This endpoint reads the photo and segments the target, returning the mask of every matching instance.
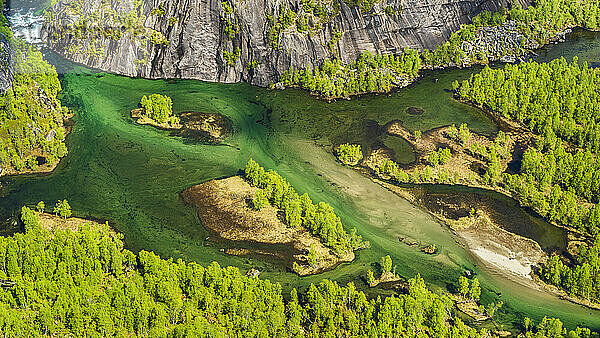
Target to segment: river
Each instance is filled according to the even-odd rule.
[[[164,257],[180,258],[206,264],[216,260],[223,265],[233,265],[245,270],[254,267],[262,271],[261,276],[281,283],[286,291],[328,278],[344,283],[354,281],[358,289],[367,289],[361,279],[368,267],[388,253],[392,258],[398,273],[408,278],[420,273],[433,289],[447,289],[466,268],[476,272],[484,288],[483,303],[499,298],[505,302],[497,321],[505,328],[514,328],[526,315],[538,320],[545,315],[559,317],[569,328],[579,323],[600,329],[600,314],[515,282],[482,264],[461,245],[451,232],[428,213],[383,188],[357,172],[339,165],[331,154],[332,145],[343,142],[357,142],[367,149],[375,142],[390,142],[381,135],[379,127],[392,120],[400,120],[409,129],[423,131],[444,125],[466,123],[475,132],[492,134],[498,129],[482,112],[453,100],[449,88],[453,80],[466,78],[479,68],[425,72],[421,80],[407,88],[383,95],[366,95],[349,100],[326,103],[298,90],[271,91],[245,84],[219,84],[188,80],[155,80],[135,79],[93,71],[69,62],[48,51],[46,56],[57,68],[61,76],[64,103],[76,112],[72,131],[67,139],[69,154],[51,175],[37,176],[2,177],[0,214],[9,220],[23,204],[32,205],[43,199],[48,206],[65,197],[70,202],[76,216],[108,220],[113,227],[124,234],[126,246],[132,250],[152,250]],[[227,255],[221,252],[222,244],[211,240],[192,209],[184,204],[178,194],[184,189],[207,180],[236,174],[250,157],[287,178],[299,193],[308,192],[314,200],[326,201],[334,207],[348,229],[354,226],[373,247],[359,252],[355,261],[319,275],[301,278],[287,271],[275,262]],[[137,125],[129,118],[129,110],[137,106],[141,95],[160,92],[173,97],[174,111],[197,111],[222,113],[232,120],[235,132],[223,145],[212,145],[189,141],[151,127]],[[596,35],[590,40],[585,33],[577,32],[569,42],[550,47],[543,57],[578,54],[584,43],[587,51],[579,56],[591,62],[599,62],[600,39]],[[429,256],[398,241],[398,236],[408,236],[422,244],[437,243],[440,255]],[[415,105],[426,112],[418,116],[407,114],[406,109]],[[499,201],[509,208],[522,212],[515,203]],[[371,294],[389,292],[380,290],[366,290]],[[409,159],[410,155],[403,145],[398,145]]]

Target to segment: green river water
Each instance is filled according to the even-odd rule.
[[[331,154],[332,145],[344,142],[361,143],[366,150],[379,141],[395,149],[397,159],[409,162],[415,157],[402,141],[381,135],[381,126],[392,120],[399,120],[410,129],[423,131],[444,125],[466,123],[476,132],[491,134],[497,129],[483,113],[453,100],[449,90],[452,81],[466,77],[478,69],[454,69],[425,73],[422,80],[409,87],[387,95],[368,95],[350,100],[326,103],[298,90],[270,91],[245,84],[217,84],[188,80],[144,80],[94,72],[68,62],[53,54],[47,55],[62,75],[64,102],[76,112],[72,131],[67,139],[70,153],[52,174],[2,178],[0,214],[8,220],[24,204],[34,204],[43,199],[48,206],[59,199],[68,198],[77,216],[108,220],[113,227],[124,234],[127,247],[133,250],[152,250],[165,257],[180,258],[206,264],[216,260],[223,265],[234,265],[244,270],[254,267],[262,271],[261,277],[280,282],[286,290],[329,278],[343,283],[354,281],[360,289],[366,288],[361,279],[368,267],[386,254],[391,254],[398,273],[407,278],[420,273],[431,287],[447,289],[466,268],[476,272],[484,288],[483,303],[499,298],[506,304],[498,317],[499,324],[510,329],[526,315],[538,320],[545,315],[558,317],[570,327],[578,324],[600,329],[600,313],[558,299],[548,294],[525,287],[484,266],[463,247],[449,230],[426,212],[384,189],[359,173],[340,165]],[[355,227],[373,247],[359,252],[355,261],[319,275],[300,278],[269,260],[230,256],[221,252],[222,243],[213,242],[199,221],[194,210],[182,202],[179,193],[187,187],[212,179],[236,174],[250,157],[285,176],[300,193],[308,192],[314,200],[326,201],[333,205],[347,227]],[[221,112],[232,120],[235,130],[223,145],[211,145],[193,142],[150,127],[135,124],[128,115],[143,94],[162,93],[172,97],[175,111]],[[577,33],[569,42],[549,48],[541,57],[551,58],[557,55],[579,55],[580,59],[599,61],[600,39],[587,33]],[[431,257],[399,242],[397,236],[408,236],[423,244],[436,243],[442,253]],[[534,227],[542,221],[520,209],[513,201],[492,194],[502,208],[516,214]],[[425,114],[417,116],[406,113],[406,109],[413,106],[424,108]],[[380,290],[368,290],[371,294],[388,292]]]

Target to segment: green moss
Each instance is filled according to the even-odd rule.
[[[237,48],[233,51],[235,52],[231,52],[224,50],[223,51],[223,57],[226,62],[229,66],[235,66],[235,64],[240,55],[240,50],[241,49]]]

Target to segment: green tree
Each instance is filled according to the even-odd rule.
[[[421,138],[422,134],[423,133],[419,130],[415,130],[417,131],[414,131],[414,137],[416,142],[419,142]]]
[[[470,137],[471,136],[470,131],[466,124],[461,124],[459,128],[458,134],[461,144],[465,144],[469,141]]]
[[[526,333],[527,332],[528,332],[532,326],[533,324],[532,319],[528,317],[525,317],[523,320],[523,325]]]
[[[366,274],[366,280],[367,284],[371,286],[372,285],[374,284],[375,280],[373,271],[369,269]]]
[[[485,308],[485,313],[491,318],[493,318],[496,313],[498,309],[502,307],[503,303],[504,302],[500,301],[497,303],[489,303]]]
[[[316,250],[314,246],[315,245],[311,245],[309,249],[308,256],[308,262],[311,267],[315,267],[317,264],[317,257]]]
[[[387,256],[382,257],[381,262],[382,270],[383,274],[386,274],[391,272],[392,266],[392,260],[390,256],[389,255],[385,255]]]
[[[153,120],[159,123],[166,123],[172,115],[173,117],[172,100],[170,97],[164,95],[158,94],[151,94],[148,98],[145,94],[141,99],[140,104],[144,111],[144,115]]]
[[[337,151],[338,159],[343,163],[347,165],[355,165],[363,158],[363,154],[362,154],[360,145],[345,143],[347,144],[342,144],[338,147]]]
[[[481,291],[480,284],[477,278],[474,278],[471,283],[471,285],[469,291],[469,297],[474,300],[479,300],[480,294],[481,296]]]
[[[59,200],[56,204],[53,211],[57,215],[66,219],[72,215],[71,207],[68,202],[67,200]]]
[[[39,212],[44,212],[45,208],[45,203],[42,201],[40,201],[36,206],[36,210]]]
[[[462,296],[466,298],[469,292],[469,281],[466,277],[462,276],[460,276],[458,280],[459,284],[459,291]]]
[[[258,189],[260,190],[257,190],[254,197],[252,201],[253,207],[256,210],[260,210],[269,203],[267,196],[267,193],[262,189]]]

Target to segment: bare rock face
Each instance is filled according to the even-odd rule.
[[[69,59],[96,68],[125,75],[152,78],[187,78],[221,82],[235,82],[244,81],[263,86],[277,81],[282,73],[288,69],[319,65],[324,58],[337,57],[346,63],[354,61],[364,51],[375,53],[398,53],[407,47],[420,50],[434,47],[443,42],[462,24],[469,23],[472,17],[484,10],[496,11],[502,6],[527,6],[530,0],[380,0],[369,10],[347,5],[341,0],[325,0],[326,15],[316,16],[311,13],[305,15],[306,21],[312,28],[307,31],[296,22],[291,25],[282,20],[286,11],[292,11],[297,18],[307,13],[307,3],[317,3],[305,0],[145,0],[137,8],[134,0],[89,0],[82,3],[75,0],[59,0],[45,24],[44,37],[50,47]]]
[[[519,30],[516,22],[512,21],[507,21],[500,25],[492,27],[484,27],[479,30],[475,39],[471,41],[463,41],[461,48],[468,57],[464,62],[468,64],[474,62],[468,58],[473,55],[483,55],[491,60],[499,60],[503,62],[516,62],[516,55],[525,55],[530,50],[534,50],[541,47],[539,43],[535,40],[527,37]],[[565,35],[561,32],[557,37],[559,39]]]
[[[0,34],[0,93],[5,93],[12,85],[13,78],[14,72],[14,64],[12,56],[12,51],[9,42],[4,35]]]

